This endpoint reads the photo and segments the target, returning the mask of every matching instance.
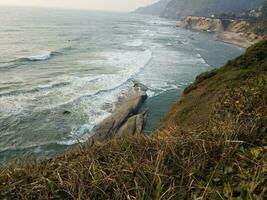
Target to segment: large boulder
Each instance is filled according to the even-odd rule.
[[[116,137],[122,137],[131,136],[140,135],[142,133],[144,125],[145,119],[145,113],[141,113],[133,116],[128,119],[120,129],[116,135]]]
[[[95,127],[93,129],[91,133],[91,135],[92,135],[88,142],[101,141],[106,140],[111,138],[118,134],[119,130],[124,126],[124,131],[126,127],[131,128],[135,130],[134,132],[140,132],[140,128],[142,130],[141,125],[143,128],[143,122],[144,120],[140,118],[142,117],[137,115],[134,119],[129,119],[133,116],[137,114],[140,108],[143,103],[147,98],[147,95],[145,91],[141,90],[135,90],[135,92],[131,95],[117,108],[115,112],[108,117]],[[138,122],[136,127],[132,127],[134,126],[134,121]]]

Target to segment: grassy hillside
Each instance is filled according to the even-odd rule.
[[[247,50],[246,54],[232,61],[220,69],[199,75],[194,83],[187,88],[181,98],[162,121],[162,125],[159,131],[150,136],[137,136],[133,138],[116,139],[91,146],[82,146],[60,157],[36,163],[10,165],[0,172],[0,199],[152,199],[266,199],[267,169],[267,134],[267,39]]]

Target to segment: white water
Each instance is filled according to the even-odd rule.
[[[138,39],[134,40],[130,42],[125,43],[126,46],[134,47],[138,47],[143,45],[143,41],[141,39]]]
[[[51,52],[47,52],[45,53],[40,55],[30,56],[25,58],[27,58],[31,61],[43,61],[47,60],[51,58]]]
[[[0,13],[0,47],[1,51],[0,58],[0,163],[12,158],[27,154],[39,155],[37,157],[44,157],[55,154],[78,142],[84,142],[90,135],[90,130],[113,111],[118,98],[127,93],[135,81],[140,82],[148,87],[149,101],[155,97],[160,96],[171,90],[180,91],[194,79],[197,74],[212,68],[211,66],[220,65],[230,58],[241,53],[240,49],[214,41],[212,35],[193,33],[183,30],[176,27],[177,21],[170,21],[150,16],[143,17],[130,14],[100,13],[81,11],[48,10],[21,8],[13,9],[7,8]],[[148,121],[156,117],[160,118],[160,115],[153,115]],[[152,110],[158,110],[157,106]]]

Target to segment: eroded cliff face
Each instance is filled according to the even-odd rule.
[[[250,23],[246,22],[248,21],[240,20],[235,20],[237,21],[232,21],[226,29],[228,31],[237,33],[240,32],[245,32],[249,31],[250,27]]]
[[[218,39],[219,39],[227,43],[233,44],[241,47],[246,48],[258,42],[263,39],[263,36],[260,36],[256,34],[253,30],[252,25],[248,22],[244,20],[228,20],[208,17],[190,16],[188,16],[179,23],[182,28],[186,28],[191,30],[211,32],[217,33]]]
[[[180,24],[181,27],[190,29],[200,31],[216,32],[220,32],[224,31],[224,28],[221,20],[219,19],[217,19],[206,17],[189,16],[182,20]]]
[[[229,27],[225,27],[225,31],[218,34],[218,38],[227,43],[235,44],[236,45],[246,48],[258,42],[263,39],[263,36],[258,35],[253,31],[253,27],[249,22],[242,20],[234,20],[227,26]]]

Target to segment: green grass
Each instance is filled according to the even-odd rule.
[[[248,49],[246,54],[230,62],[226,66],[211,73],[206,73],[199,76],[194,84],[173,107],[163,120],[160,129],[151,136],[138,136],[112,140],[90,146],[84,145],[57,158],[36,162],[11,164],[0,171],[0,199],[112,199],[142,199],[146,200],[179,199],[266,199],[267,169],[267,91],[267,75],[266,66],[267,42],[266,40]]]

